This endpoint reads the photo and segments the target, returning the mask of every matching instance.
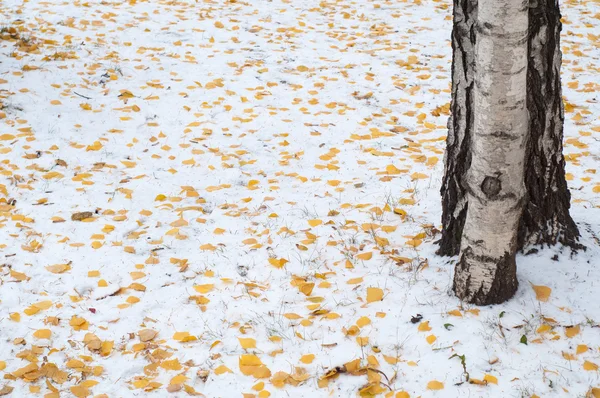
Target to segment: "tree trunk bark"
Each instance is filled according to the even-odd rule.
[[[460,258],[455,271],[453,290],[458,297],[470,303],[481,305],[501,303],[513,296],[518,286],[515,260],[518,230],[526,199],[525,176],[525,158],[529,126],[527,103],[528,27],[528,0],[479,0],[478,14],[475,26],[477,34],[475,49],[475,70],[473,90],[473,134],[470,147],[471,163],[466,178],[468,208],[462,234]]]
[[[466,186],[464,182],[465,175],[471,164],[471,154],[470,149],[473,132],[473,87],[475,39],[475,22],[477,18],[477,0],[454,0],[453,13],[452,48],[453,52],[452,69],[452,88],[451,115],[448,121],[448,131],[444,161],[445,165],[445,174],[443,179],[441,191],[442,197],[442,235],[439,244],[438,254],[451,256],[458,255],[460,248],[460,243],[467,209]]]
[[[585,248],[578,242],[579,230],[569,214],[570,202],[570,194],[565,177],[565,162],[562,151],[564,112],[560,75],[562,56],[560,49],[561,16],[557,0],[536,0],[531,4],[529,14],[529,60],[527,82],[530,137],[527,150],[527,163],[525,180],[528,191],[528,199],[519,230],[519,247],[524,249],[535,245],[553,245],[560,243],[575,250]]]
[[[538,0],[529,5],[529,54],[527,79],[530,134],[527,146],[525,179],[528,199],[519,228],[518,243],[519,250],[535,251],[531,245],[549,246],[560,243],[575,250],[585,248],[578,242],[579,232],[569,213],[570,203],[570,194],[565,180],[564,159],[562,152],[563,124],[564,117],[561,93],[560,70],[561,57],[560,44],[561,17],[557,0]],[[445,159],[445,174],[441,190],[443,211],[442,220],[443,227],[438,254],[451,256],[459,253],[461,240],[468,204],[464,179],[471,162],[470,148],[473,132],[473,94],[474,48],[476,40],[474,23],[477,18],[477,0],[454,0],[454,22],[452,34],[453,59],[452,66],[452,99]]]

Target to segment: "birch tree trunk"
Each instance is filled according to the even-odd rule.
[[[473,92],[474,110],[473,125],[474,131],[471,144],[472,157],[466,180],[468,208],[461,240],[460,260],[456,266],[453,289],[459,298],[474,304],[485,305],[503,302],[513,296],[518,286],[515,260],[518,230],[526,198],[524,167],[529,125],[527,106],[528,22],[528,0],[479,0],[476,25],[477,35],[475,50],[475,70]]]
[[[519,228],[518,245],[520,250],[536,251],[533,245],[553,245],[560,243],[575,250],[585,248],[578,243],[579,232],[569,213],[570,195],[565,178],[565,162],[562,153],[563,125],[564,120],[560,76],[561,53],[560,46],[561,17],[557,0],[539,0],[529,2],[529,52],[527,84],[528,91],[527,103],[530,116],[526,158],[525,179],[528,199]],[[477,0],[454,0],[454,22],[452,34],[453,59],[452,68],[452,99],[445,159],[445,174],[442,186],[443,227],[438,253],[442,255],[458,255],[460,243],[468,206],[465,176],[471,162],[471,143],[473,132],[473,96],[474,48],[477,36],[474,23],[477,18]]]
[[[477,0],[454,0],[453,9],[452,49],[453,56],[452,65],[452,90],[451,115],[448,121],[448,132],[444,159],[445,171],[441,189],[442,201],[442,234],[439,244],[438,254],[450,256],[458,255],[460,248],[460,243],[466,215],[467,205],[465,175],[471,164],[471,139],[473,132],[473,86],[475,37],[475,22],[477,18]]]
[[[561,17],[558,0],[536,0],[531,2],[529,13],[529,57],[527,82],[528,96],[527,100],[530,117],[530,136],[527,149],[527,162],[525,180],[529,198],[519,228],[519,247],[523,249],[536,245],[553,245],[560,243],[574,250],[585,249],[578,241],[579,230],[569,214],[570,202],[570,194],[565,177],[565,162],[562,151],[564,112],[560,75],[562,56],[560,45]]]

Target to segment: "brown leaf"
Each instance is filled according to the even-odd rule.
[[[143,329],[138,332],[138,335],[141,341],[144,342],[150,341],[154,339],[157,336],[158,332],[150,329]]]
[[[73,213],[71,217],[71,220],[74,221],[81,221],[85,219],[93,217],[93,213],[88,211],[84,212],[81,212]]]

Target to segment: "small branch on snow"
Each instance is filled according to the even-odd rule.
[[[75,94],[83,98],[90,100],[92,100],[92,98],[85,96],[76,92],[72,92]]]

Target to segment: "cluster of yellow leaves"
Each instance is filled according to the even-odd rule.
[[[239,368],[242,374],[248,376],[252,376],[259,379],[262,378],[267,378],[271,377],[271,372],[262,362],[256,355],[250,354],[244,354],[239,357]]]

